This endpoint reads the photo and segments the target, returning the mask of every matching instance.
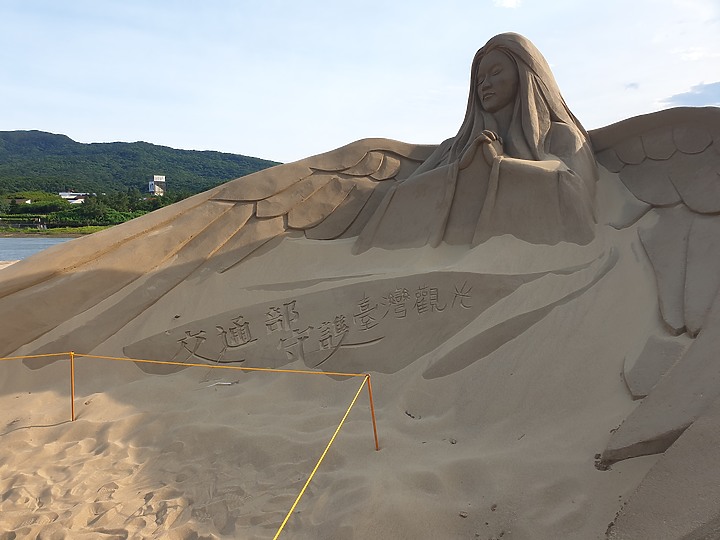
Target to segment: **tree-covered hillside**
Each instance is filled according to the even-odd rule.
[[[144,142],[126,143],[78,143],[66,136],[38,131],[0,131],[0,192],[14,192],[35,190],[50,192],[71,191],[97,193],[111,193],[136,188],[144,192],[153,175],[166,175],[167,190],[197,193],[232,179],[273,166],[276,162],[240,155],[208,151],[179,150]]]

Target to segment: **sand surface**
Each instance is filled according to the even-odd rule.
[[[217,371],[194,369],[163,377],[132,373],[112,363],[94,366],[92,371],[104,370],[114,385],[90,384],[83,366],[78,371],[77,421],[68,423],[67,367],[51,368],[56,389],[6,392],[2,399],[3,455],[0,465],[0,527],[24,537],[53,533],[53,538],[219,538],[271,538],[307,477],[357,388],[358,382],[259,374],[219,376]],[[455,383],[486,396],[460,402],[447,389],[406,379],[409,373],[375,379],[381,449],[375,452],[366,396],[359,402],[287,527],[287,538],[524,538],[600,538],[621,503],[656,459],[644,458],[620,464],[609,471],[596,471],[592,457],[621,418],[622,406],[611,415],[600,415],[596,406],[578,408],[574,414],[558,418],[558,408],[569,400],[580,401],[579,389],[557,391],[552,399],[535,392],[520,398],[522,379],[538,369],[537,365],[512,374],[495,365],[489,382],[476,375]],[[523,403],[510,418],[502,414],[498,392],[491,388],[502,381]],[[617,400],[604,380],[598,396]],[[575,383],[588,387],[596,374],[589,371]]]
[[[445,538],[598,540],[658,457],[631,459],[602,472],[595,467],[595,455],[603,450],[611,433],[635,407],[621,376],[625,356],[637,351],[658,323],[656,293],[643,265],[637,265],[637,240],[632,234],[616,232],[611,251],[601,242],[582,249],[559,246],[541,259],[531,245],[514,258],[489,258],[481,250],[463,255],[454,248],[415,250],[413,257],[389,252],[380,268],[388,275],[417,268],[510,273],[576,266],[581,270],[531,280],[500,301],[438,349],[407,363],[401,346],[373,376],[381,450],[375,452],[367,396],[363,393],[281,537],[308,539]],[[361,380],[324,377],[230,372],[193,367],[167,375],[147,374],[133,363],[77,359],[77,421],[69,422],[69,362],[63,359],[41,369],[30,369],[19,361],[4,362],[0,401],[0,435],[4,450],[0,458],[0,528],[7,538],[272,538],[341,419]],[[186,283],[90,352],[121,356],[125,345],[152,338],[165,322],[189,307],[199,319],[228,303],[228,283],[243,283],[251,305],[253,289],[259,296],[288,295],[281,285],[283,274],[273,260],[279,256],[305,257],[293,277],[317,275],[318,243],[291,237],[278,249],[269,249],[228,273],[206,277],[202,288]],[[540,320],[512,333],[471,362],[442,363],[470,337],[543,306],[551,306]],[[334,260],[347,261],[351,244],[339,242],[318,249]],[[62,331],[88,324],[98,315],[94,307],[66,324]],[[353,260],[354,281],[363,281],[363,257]],[[321,295],[328,281],[304,287]],[[333,271],[347,276],[349,269],[340,264]],[[297,360],[283,367],[307,368]]]

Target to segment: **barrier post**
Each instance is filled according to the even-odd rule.
[[[70,361],[70,368],[71,374],[70,372],[71,392],[71,421],[75,422],[75,410],[74,406],[75,398],[75,386],[74,363],[74,359],[75,355],[72,351],[69,353]]]
[[[376,422],[376,418],[375,414],[373,398],[370,375],[368,373],[366,376],[370,407],[375,444],[376,451],[379,451],[379,443]]]

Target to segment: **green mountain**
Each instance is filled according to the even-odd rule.
[[[33,130],[29,131],[0,131],[0,192],[37,191],[55,192],[66,191],[109,193],[135,188],[144,192],[153,175],[165,175],[168,191],[200,192],[232,179],[273,166],[276,162],[240,155],[210,151],[196,151],[180,150],[144,142],[126,143],[78,143],[66,136]]]

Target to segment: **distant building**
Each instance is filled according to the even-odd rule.
[[[88,193],[64,192],[59,192],[58,195],[63,199],[67,201],[71,204],[79,204],[84,203],[86,198],[92,194]]]
[[[153,180],[149,182],[148,187],[148,192],[157,196],[163,196],[165,192],[166,188],[166,181],[164,175],[154,175]]]

